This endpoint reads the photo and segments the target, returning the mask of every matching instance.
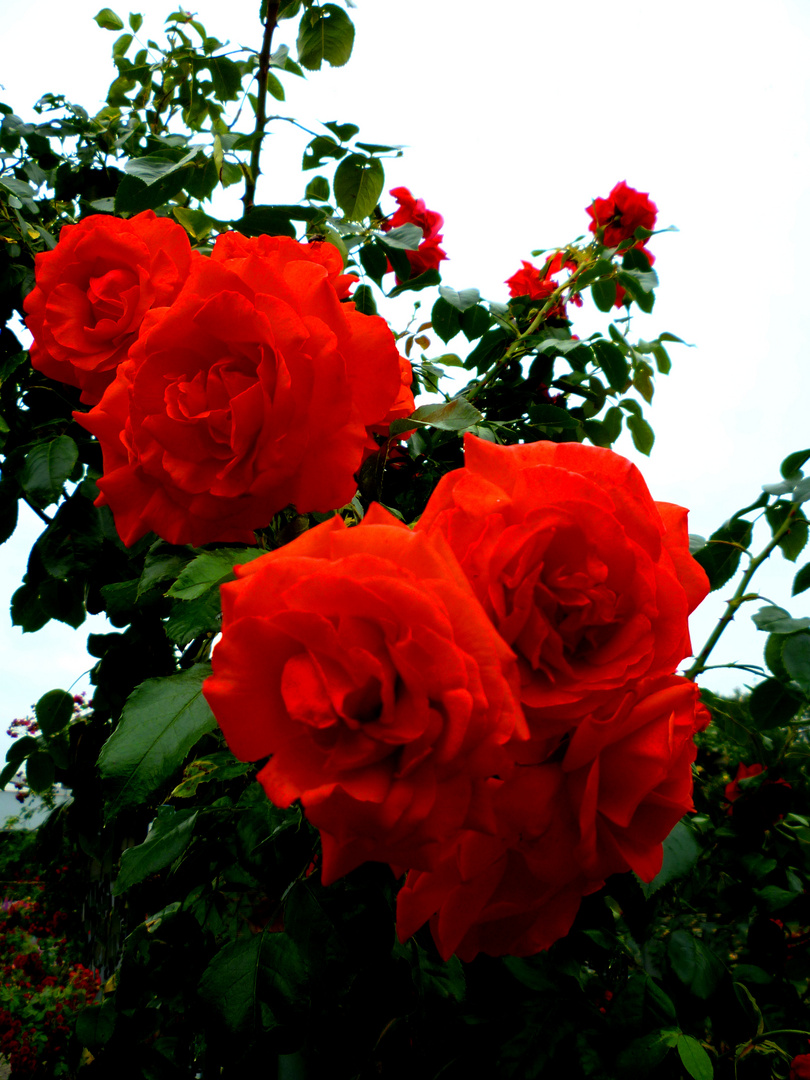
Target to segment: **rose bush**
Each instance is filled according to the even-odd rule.
[[[496,634],[443,541],[414,533],[380,507],[372,507],[360,525],[347,531],[340,518],[331,518],[283,548],[237,568],[238,581],[222,587],[223,629],[203,691],[233,752],[241,760],[255,761],[273,755],[257,776],[271,800],[282,808],[299,798],[311,823],[320,830],[323,849],[322,879],[328,883],[369,859],[428,869],[464,827],[493,830],[489,777],[509,767],[503,748],[510,738],[527,736],[517,699],[517,674],[512,653]]]
[[[27,325],[34,338],[30,353],[32,365],[50,378],[82,388],[81,400],[96,405],[139,335],[144,318],[150,309],[166,307],[176,299],[193,266],[203,258],[191,249],[186,231],[175,222],[147,210],[128,219],[96,214],[62,229],[56,248],[36,255],[34,290],[26,297]]]
[[[445,536],[500,634],[515,651],[520,665],[522,702],[534,734],[544,737],[564,732],[574,717],[582,716],[637,679],[670,673],[692,651],[686,617],[709,591],[705,573],[689,554],[685,510],[672,504],[654,503],[637,468],[612,451],[577,444],[545,442],[501,447],[468,435],[465,440],[465,467],[442,476],[416,529]]]
[[[347,296],[353,276],[344,274],[340,254],[328,243],[301,244],[286,237],[247,238],[235,233],[218,237],[211,258],[197,261],[186,284],[170,308],[151,312],[135,347],[98,405],[87,414],[76,413],[77,421],[98,437],[105,458],[98,503],[110,504],[121,539],[129,545],[150,530],[174,544],[254,540],[254,530],[267,525],[276,512],[291,503],[300,511],[328,511],[349,501],[357,488],[353,476],[361,462],[371,427],[381,423],[395,405],[407,409],[412,402],[392,333],[382,318],[359,313]]]

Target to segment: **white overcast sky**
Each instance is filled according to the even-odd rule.
[[[388,3],[357,0],[355,52],[348,67],[285,80],[288,102],[270,106],[311,126],[320,121],[356,122],[365,141],[406,145],[405,157],[387,164],[387,188],[403,185],[444,215],[445,283],[456,288],[475,286],[489,299],[506,299],[504,281],[534,249],[562,244],[587,230],[586,206],[620,180],[649,193],[659,207],[659,225],[680,228],[653,240],[661,286],[654,313],[635,322],[639,337],[668,329],[696,347],[672,347],[673,373],[661,379],[649,417],[658,436],[650,460],[641,458],[624,437],[617,447],[640,465],[654,497],[690,507],[690,530],[706,535],[778,476],[779,462],[790,452],[810,445],[807,311],[810,292],[810,144],[808,140],[810,5],[801,0],[685,0],[627,0],[616,8],[597,0],[550,4],[529,0]],[[114,74],[109,54],[115,35],[95,27],[98,0],[1,0],[0,98],[26,119],[36,98],[50,90],[95,110]],[[55,623],[36,635],[24,635],[0,619],[0,751],[6,724],[49,688],[68,685],[89,665],[84,646],[89,624],[76,632]],[[267,145],[258,202],[291,202],[300,199],[305,181],[296,168],[307,137],[279,123]],[[191,7],[215,37],[259,47],[258,2],[205,0]],[[810,593],[791,601],[789,588],[796,568],[777,555],[759,578],[759,592],[800,616],[810,613]],[[763,642],[744,610],[715,652],[715,661],[760,662]],[[19,583],[38,523],[28,520],[0,553],[0,590],[8,598]],[[719,614],[728,587],[709,600],[693,620],[693,641],[699,648]],[[170,5],[146,0],[141,38],[158,37]],[[573,327],[581,336],[608,324],[586,301]],[[728,691],[746,680],[741,673],[717,673],[705,684]],[[290,23],[283,23],[273,42],[292,45]],[[406,322],[409,308],[401,302],[394,317]]]

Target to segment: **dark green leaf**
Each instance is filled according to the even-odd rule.
[[[233,223],[234,228],[245,236],[253,237],[261,235],[286,236],[295,239],[297,235],[296,229],[291,220],[289,215],[272,207],[253,207],[245,217]]]
[[[440,296],[450,305],[460,311],[463,312],[477,304],[480,300],[480,293],[478,289],[474,288],[464,289],[457,291],[447,286],[441,286],[439,289]]]
[[[193,809],[176,810],[170,806],[160,806],[145,840],[139,846],[127,848],[122,855],[119,873],[112,887],[113,894],[118,895],[175,861],[185,850],[192,837],[198,811]]]
[[[621,350],[615,343],[601,339],[597,339],[592,342],[592,348],[601,369],[607,378],[611,388],[618,392],[624,392],[628,385],[630,376],[630,367]]]
[[[27,455],[20,480],[22,486],[32,501],[42,508],[59,500],[64,485],[72,473],[78,459],[78,448],[73,439],[66,435],[61,435],[49,442],[37,444]]]
[[[781,658],[789,677],[797,683],[806,694],[810,695],[810,632],[801,632],[781,638],[783,642],[781,653]],[[775,640],[780,640],[780,636],[776,636]]]
[[[686,876],[693,868],[702,851],[691,829],[683,822],[678,822],[663,843],[663,862],[661,870],[651,882],[640,884],[644,895],[648,898],[663,886],[674,880]]]
[[[774,676],[782,682],[790,682],[790,677],[782,660],[782,649],[785,642],[791,640],[789,636],[773,633],[768,636],[764,651],[765,663]]]
[[[303,14],[299,27],[297,46],[299,63],[309,70],[319,70],[324,60],[334,67],[344,66],[351,55],[354,39],[354,26],[343,10],[333,4],[327,4],[321,7],[314,7]]]
[[[433,329],[442,342],[446,344],[459,333],[461,326],[459,311],[440,296],[436,301],[432,309],[431,318]]]
[[[40,747],[39,741],[32,736],[22,736],[13,742],[6,753],[6,760],[17,767],[25,758],[38,751]]]
[[[347,153],[346,148],[342,147],[333,139],[327,136],[316,136],[305,148],[302,164],[303,170],[319,167],[323,164],[325,160],[334,159],[341,160]]]
[[[528,409],[530,420],[533,426],[546,427],[554,427],[564,429],[575,429],[580,427],[580,421],[566,410],[558,406],[545,404],[531,404]]]
[[[158,540],[150,549],[146,557],[143,570],[137,585],[136,599],[140,599],[146,595],[153,589],[167,582],[174,582],[182,570],[191,560],[194,556],[193,549],[173,546]]]
[[[182,764],[189,750],[205,734],[216,728],[216,722],[202,694],[202,682],[210,672],[210,665],[200,664],[173,676],[146,680],[132,692],[126,702],[119,725],[102,748],[98,763],[102,778],[107,781],[109,811],[113,815],[124,807],[146,803]]]
[[[241,87],[241,70],[239,65],[225,56],[212,56],[207,63],[212,79],[214,93],[219,101],[230,101],[237,100]]]
[[[777,679],[773,678],[758,684],[752,692],[748,703],[751,716],[759,729],[766,730],[786,724],[795,716],[802,703],[800,699]]]
[[[333,187],[337,204],[349,220],[360,221],[370,216],[376,206],[384,185],[384,170],[382,164],[378,159],[365,157],[359,154],[351,154],[340,162],[335,172]]]
[[[165,626],[167,637],[182,648],[188,645],[196,638],[202,635],[213,635],[221,629],[221,608],[218,590],[212,590],[193,600],[176,600]]]
[[[810,562],[798,571],[793,581],[792,596],[798,595],[810,588]]]
[[[667,1055],[674,1042],[675,1037],[668,1031],[655,1031],[635,1039],[617,1056],[616,1063],[619,1076],[630,1078],[654,1076],[654,1072]]]
[[[682,1064],[693,1080],[712,1080],[714,1075],[712,1062],[703,1046],[692,1036],[681,1034],[676,1045]]]
[[[476,305],[463,311],[461,315],[461,326],[463,332],[469,343],[481,337],[488,330],[490,323],[490,315],[487,309],[481,305]]]
[[[384,246],[405,250],[417,250],[423,238],[423,231],[419,226],[408,223],[391,230],[378,238]]]
[[[33,792],[40,793],[47,791],[53,786],[55,779],[55,764],[53,759],[47,751],[39,750],[26,759],[26,778],[28,785]]]
[[[356,310],[367,315],[377,315],[377,308],[373,293],[369,285],[358,286],[352,297]]]
[[[360,249],[359,254],[360,262],[367,275],[380,286],[382,277],[386,273],[388,262],[384,249],[376,241],[363,245]]]
[[[786,479],[795,478],[800,472],[805,463],[810,459],[810,449],[800,451],[791,453],[782,462],[780,468],[781,475]]]
[[[330,122],[325,122],[323,126],[332,132],[342,143],[346,143],[354,136],[359,133],[360,128],[356,125],[352,123],[340,123],[334,121]]]
[[[43,607],[39,597],[37,588],[29,584],[23,584],[12,596],[10,608],[12,625],[21,626],[24,633],[35,632],[45,625],[51,617],[50,613]]]
[[[653,446],[655,437],[652,429],[648,423],[640,416],[633,414],[627,417],[626,424],[631,433],[633,443],[637,450],[645,455],[649,455]]]
[[[716,954],[698,938],[686,930],[676,930],[670,936],[667,947],[667,953],[673,971],[680,981],[697,997],[705,1000],[711,996],[725,973],[725,966]]]
[[[111,1002],[106,1002],[101,1005],[92,1005],[82,1010],[78,1015],[76,1021],[76,1034],[81,1045],[93,1049],[102,1046],[108,1042],[113,1033],[115,1025],[115,1011]]]
[[[94,16],[94,20],[101,28],[112,31],[119,31],[124,28],[124,24],[118,15],[109,8],[103,8]]]
[[[611,311],[615,304],[616,296],[616,282],[611,279],[595,281],[591,286],[591,290],[595,305],[601,311],[607,313]]]
[[[51,736],[62,730],[70,721],[73,715],[74,707],[74,701],[72,695],[61,689],[56,689],[48,692],[39,699],[35,706],[35,715],[40,729],[44,735]]]
[[[740,560],[742,550],[747,549],[752,537],[752,527],[750,523],[735,516],[709,537],[707,546],[693,555],[707,573],[712,591],[726,584],[736,573]]]
[[[417,291],[440,283],[441,277],[438,270],[431,268],[416,276],[403,281],[399,284],[387,294],[390,297],[394,297],[406,291]]]

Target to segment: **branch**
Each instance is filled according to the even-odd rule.
[[[272,38],[276,23],[281,0],[268,0],[262,45],[259,57],[259,64],[257,76],[257,90],[256,121],[254,131],[254,138],[249,167],[249,172],[245,180],[245,192],[242,200],[246,214],[253,208],[257,180],[260,173],[260,156],[267,121],[266,110],[266,102]]]

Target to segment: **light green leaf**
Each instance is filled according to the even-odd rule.
[[[233,567],[238,564],[245,564],[267,553],[258,548],[229,548],[203,552],[186,565],[168,591],[167,595],[184,600],[196,599],[225,581],[234,579]]]
[[[93,17],[98,26],[104,29],[117,32],[124,28],[124,24],[118,15],[109,8],[103,8]]]
[[[445,403],[432,404],[419,407],[410,417],[393,421],[390,426],[390,434],[394,435],[422,426],[430,426],[453,431],[466,431],[481,423],[484,415],[462,396]]]

